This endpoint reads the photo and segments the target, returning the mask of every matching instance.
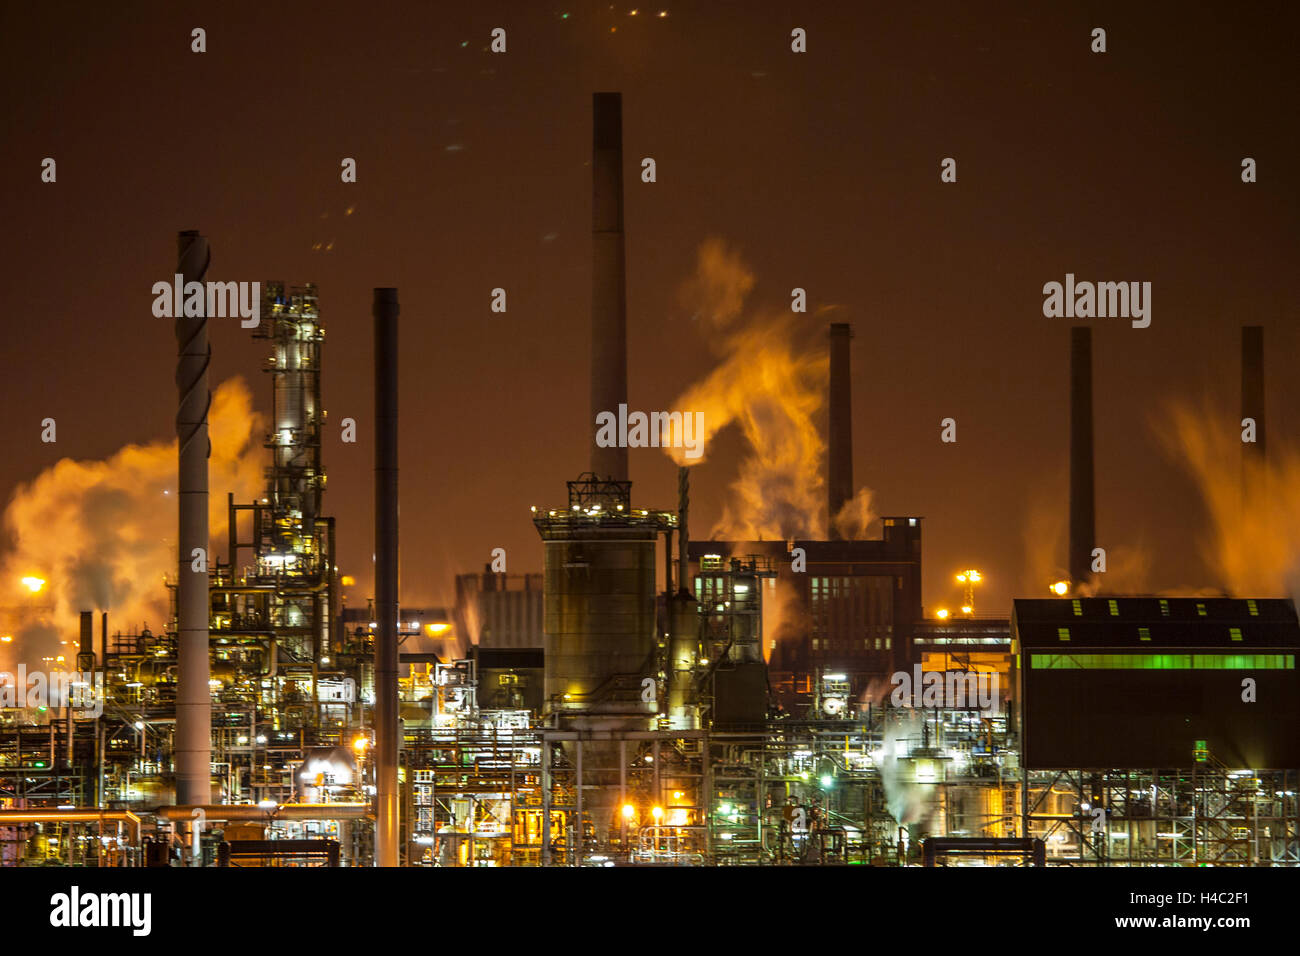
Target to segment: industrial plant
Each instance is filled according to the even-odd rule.
[[[375,288],[375,590],[364,608],[345,604],[337,541],[372,531],[335,525],[330,497],[358,492],[327,485],[323,454],[329,286],[264,281],[258,327],[271,403],[262,493],[249,501],[209,482],[207,317],[177,316],[177,559],[165,580],[172,618],[157,630],[116,626],[113,607],[85,607],[67,654],[45,667],[68,675],[61,693],[36,701],[24,676],[0,674],[0,866],[120,867],[1155,866],[1300,866],[1300,624],[1293,601],[1273,596],[1111,594],[1096,570],[1091,330],[1076,326],[1058,360],[1070,391],[1069,577],[1015,600],[1009,619],[974,614],[979,569],[953,568],[966,594],[961,610],[927,613],[922,592],[924,500],[881,516],[877,538],[837,521],[855,494],[850,406],[853,327],[827,321],[825,499],[816,538],[721,540],[692,525],[694,464],[678,463],[675,487],[633,487],[626,448],[595,442],[592,420],[629,402],[621,95],[602,92],[592,97],[591,449],[549,499],[517,512],[540,539],[526,572],[508,573],[465,555],[454,608],[404,607],[399,592],[399,497],[420,493],[419,473],[398,474],[399,443],[414,440],[413,420],[399,418],[399,289]],[[1262,432],[1247,454],[1263,455],[1263,333],[1252,325],[1242,330],[1242,410]],[[203,234],[181,231],[175,272],[203,283],[211,253]],[[214,547],[209,534],[210,499],[225,497],[226,539]]]

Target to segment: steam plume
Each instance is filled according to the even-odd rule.
[[[735,422],[750,446],[721,518],[711,531],[711,537],[740,540],[825,539],[827,530],[823,468],[825,445],[818,422],[826,394],[829,361],[824,341],[799,342],[810,337],[802,316],[789,312],[745,314],[745,301],[756,280],[739,256],[718,239],[709,239],[699,249],[696,274],[682,289],[682,300],[709,332],[721,362],[705,379],[686,390],[673,407],[689,413],[702,411],[705,441]],[[871,520],[869,492],[861,492],[835,517],[860,535]],[[700,459],[686,459],[681,448],[668,447],[679,464],[697,464]]]
[[[163,576],[175,573],[177,445],[174,441],[125,446],[104,461],[63,459],[17,489],[5,511],[4,520],[14,546],[0,561],[0,605],[29,611],[10,612],[2,625],[16,640],[3,646],[14,659],[35,668],[41,656],[57,654],[60,640],[72,640],[77,632],[79,610],[108,609],[123,632],[146,623],[160,631],[168,622],[168,598]],[[266,424],[253,408],[250,392],[242,380],[233,378],[216,388],[210,413],[211,461],[210,527],[214,541],[223,542],[228,519],[224,492],[233,492],[237,500],[248,500],[260,494],[262,481],[259,445]],[[26,575],[47,580],[41,593],[34,595],[19,582]],[[209,550],[210,567],[217,551]]]
[[[1294,448],[1271,442],[1267,460],[1249,456],[1243,465],[1242,444],[1233,416],[1204,406],[1198,409],[1182,404],[1170,404],[1166,412],[1168,427],[1158,430],[1169,453],[1186,467],[1197,483],[1213,526],[1210,537],[1203,543],[1203,556],[1230,594],[1239,597],[1297,595],[1300,583],[1300,457]]]

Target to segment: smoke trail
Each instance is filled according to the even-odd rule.
[[[826,447],[816,421],[825,401],[829,357],[825,344],[807,345],[796,342],[804,318],[792,312],[745,315],[745,302],[755,279],[739,256],[718,239],[709,239],[699,249],[696,275],[683,286],[681,298],[707,329],[721,360],[718,368],[679,397],[673,407],[688,413],[704,412],[704,440],[736,422],[750,447],[720,519],[711,532],[712,538],[786,540],[797,537],[826,538],[825,489],[822,465]],[[870,496],[859,494],[843,518],[846,527],[864,526],[870,519]],[[668,448],[679,464],[697,464],[700,459],[685,459],[681,448]],[[672,445],[671,433],[663,444]]]
[[[1203,555],[1229,593],[1238,597],[1296,595],[1300,584],[1300,457],[1293,448],[1272,440],[1266,461],[1252,460],[1243,462],[1243,445],[1232,414],[1215,411],[1207,405],[1197,409],[1182,403],[1170,403],[1165,410],[1163,427],[1156,426],[1168,453],[1188,470],[1197,483],[1212,524],[1212,533],[1203,544]]]
[[[41,657],[74,651],[80,610],[110,610],[115,628],[125,631],[147,624],[156,631],[167,625],[168,598],[163,576],[176,574],[176,441],[126,446],[104,461],[61,460],[15,491],[3,517],[14,546],[0,561],[0,604],[9,609],[0,632],[13,635],[14,641],[0,646],[0,651],[34,668]],[[237,500],[249,500],[261,492],[262,464],[257,450],[266,424],[253,408],[250,391],[241,379],[232,379],[216,388],[209,416],[212,451],[209,465],[211,538],[222,543],[227,523],[226,492],[233,492]],[[19,582],[24,575],[43,578],[48,583],[35,595]],[[60,651],[60,640],[71,642]]]
[[[885,721],[880,749],[873,753],[873,762],[878,772],[885,792],[887,808],[891,817],[900,825],[923,822],[929,816],[924,793],[907,778],[902,763],[911,751],[911,741],[921,735],[921,719],[915,714],[899,714]]]

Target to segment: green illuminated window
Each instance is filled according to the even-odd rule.
[[[1206,617],[1207,613],[1206,608],[1204,604],[1197,602],[1197,608],[1198,616],[1202,617]]]
[[[1147,669],[1172,670],[1295,670],[1295,655],[1289,654],[1112,654],[1104,653],[1090,654],[1030,654],[1030,667],[1034,669],[1107,669],[1130,670]]]
[[[1070,639],[1069,627],[1060,627],[1058,630],[1058,638],[1062,641],[1069,641]]]
[[[1165,599],[1160,599],[1160,605],[1162,616],[1168,617],[1170,613],[1169,602]]]
[[[1143,627],[1139,627],[1139,639],[1142,641],[1150,641],[1151,639],[1149,628]]]
[[[1247,603],[1250,615],[1253,616],[1258,616],[1258,609],[1256,600],[1252,599],[1248,599]]]
[[[1074,599],[1072,603],[1075,616],[1082,616],[1082,604],[1080,599]]]
[[[1113,616],[1119,616],[1119,608],[1117,600],[1111,598],[1108,603],[1110,614]]]
[[[1230,640],[1239,642],[1243,640],[1242,634],[1240,628],[1235,628],[1230,628]]]

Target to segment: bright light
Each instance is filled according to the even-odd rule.
[[[266,799],[258,802],[258,806],[265,811],[270,811],[275,809],[279,805],[273,800]]]
[[[633,805],[629,804],[624,804],[621,811],[624,820],[631,820],[635,813],[635,809]]]
[[[971,614],[973,610],[972,606],[966,605],[961,608],[961,612],[964,614]]]
[[[831,787],[834,781],[832,776],[825,775],[820,778],[820,782],[823,788],[827,788]]]
[[[959,582],[966,582],[966,574],[958,574],[955,579]]]
[[[354,738],[353,747],[356,751],[361,752],[365,750],[369,745],[369,740],[365,735]]]
[[[656,806],[652,808],[652,815],[656,821],[660,820],[663,816],[664,811],[662,807]]]
[[[33,593],[37,593],[41,591],[47,581],[36,576],[28,576],[21,579],[21,583],[29,589]]]
[[[1050,591],[1059,596],[1064,596],[1069,590],[1070,586],[1068,581],[1063,580],[1053,583],[1050,587]]]
[[[0,637],[0,643],[9,643],[13,641],[12,635],[5,635]]]
[[[444,633],[451,629],[451,624],[444,622],[437,622],[426,625],[426,630],[431,635],[439,635]]]
[[[949,610],[940,608],[936,613],[936,615],[939,619],[944,620],[949,617]]]
[[[348,575],[343,575],[340,581],[342,586],[347,587],[355,585],[355,577]]]

